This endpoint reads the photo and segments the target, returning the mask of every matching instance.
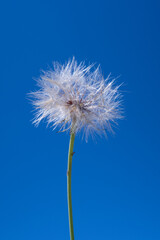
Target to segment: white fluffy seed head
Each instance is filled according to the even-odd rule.
[[[106,130],[111,130],[111,125],[118,119],[122,118],[121,95],[119,92],[119,86],[114,86],[115,79],[111,79],[109,75],[105,80],[100,72],[100,68],[93,69],[93,65],[86,67],[84,63],[77,64],[77,62],[74,58],[63,65],[54,62],[53,70],[44,71],[38,80],[39,90],[31,93],[33,105],[35,106],[36,114],[33,123],[37,126],[42,119],[46,119],[49,125],[51,125],[53,128],[60,127],[60,131],[64,131],[70,129],[76,133],[82,128],[87,140],[88,134],[99,133],[97,134],[106,133]]]

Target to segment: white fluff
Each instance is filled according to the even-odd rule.
[[[41,90],[31,93],[33,100],[33,104],[36,110],[36,115],[33,123],[38,125],[42,119],[46,119],[48,123],[55,127],[60,126],[60,131],[64,131],[70,129],[76,133],[82,129],[86,137],[91,133],[91,134],[95,132],[99,134],[106,133],[106,129],[111,130],[111,123],[115,122],[118,119],[122,118],[121,109],[121,96],[119,92],[119,86],[114,86],[114,79],[110,81],[110,75],[104,80],[99,68],[93,69],[93,65],[86,67],[83,62],[78,65],[76,60],[74,58],[66,64],[62,65],[54,62],[54,70],[44,71],[38,80],[38,84]]]

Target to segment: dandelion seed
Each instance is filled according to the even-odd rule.
[[[121,103],[121,95],[119,91],[119,86],[114,86],[114,78],[112,81],[110,75],[105,79],[102,75],[99,67],[93,70],[93,65],[86,67],[83,62],[78,65],[76,60],[74,58],[65,65],[54,63],[54,69],[49,71],[44,71],[38,80],[38,84],[41,90],[31,93],[31,94],[34,99],[33,104],[36,110],[36,115],[33,124],[38,125],[42,119],[46,119],[48,124],[54,128],[59,127],[63,131],[70,129],[76,133],[82,129],[87,138],[89,134],[97,133],[99,134],[104,133],[105,135],[106,130],[110,130],[112,123],[116,122],[116,120],[122,118]]]

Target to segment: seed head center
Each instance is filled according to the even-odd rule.
[[[83,99],[77,100],[79,101],[76,100],[72,101],[74,100],[69,100],[65,103],[67,103],[67,106],[69,106],[77,108],[81,111],[87,111],[87,110],[83,101],[82,100]]]

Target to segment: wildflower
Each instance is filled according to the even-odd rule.
[[[34,98],[33,103],[36,109],[36,114],[34,122],[37,126],[42,119],[47,119],[47,123],[55,128],[60,125],[60,130],[65,131],[71,128],[70,142],[69,146],[68,159],[67,182],[68,208],[70,236],[70,240],[74,240],[74,238],[72,208],[71,191],[71,177],[72,161],[75,135],[79,130],[83,129],[87,137],[89,133],[100,132],[105,133],[105,129],[111,129],[111,123],[122,117],[121,112],[121,103],[119,90],[119,86],[114,86],[114,79],[112,80],[109,75],[105,80],[100,71],[99,67],[94,70],[92,65],[86,67],[83,62],[78,65],[74,58],[65,65],[54,63],[54,70],[45,71],[38,80],[38,84],[41,90],[31,93]]]
[[[82,129],[86,137],[91,133],[105,133],[106,129],[111,130],[111,124],[122,117],[121,112],[121,103],[119,90],[119,86],[114,86],[114,79],[110,79],[110,74],[105,80],[99,68],[93,69],[93,65],[86,67],[84,63],[77,64],[77,62],[74,58],[63,66],[54,62],[54,70],[44,71],[38,80],[38,84],[40,88],[38,91],[31,93],[34,99],[33,101],[36,111],[34,122],[37,126],[43,118],[47,120],[47,121],[53,128],[60,127],[60,131],[64,131],[70,129],[75,133]]]

